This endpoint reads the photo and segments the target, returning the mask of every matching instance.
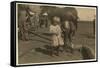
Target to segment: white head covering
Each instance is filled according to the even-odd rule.
[[[48,15],[45,11],[45,13],[42,14],[46,16]]]
[[[35,13],[31,11],[29,13],[32,15],[36,14]]]

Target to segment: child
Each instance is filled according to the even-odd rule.
[[[73,47],[74,45],[72,43],[72,37],[74,34],[75,29],[74,31],[75,27],[74,29],[75,25],[74,27],[73,22],[69,20],[65,20],[63,23],[62,27],[64,38],[64,47],[63,48],[66,52],[66,47],[71,49],[71,53],[73,53]]]
[[[56,55],[59,56],[59,47],[63,45],[64,45],[63,38],[61,36],[62,32],[59,24],[60,20],[60,18],[56,16],[55,17],[54,15],[53,20],[50,26],[50,33],[52,33],[52,37],[51,38],[53,47],[52,54],[52,55]]]

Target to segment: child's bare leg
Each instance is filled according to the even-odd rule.
[[[51,48],[51,56],[54,56],[55,54],[55,47],[53,45]]]
[[[59,51],[62,52],[63,52],[65,47],[63,46],[65,45],[60,45],[59,47]]]
[[[56,46],[55,49],[55,55],[58,56],[59,56],[59,50],[60,52],[59,47],[60,46]]]

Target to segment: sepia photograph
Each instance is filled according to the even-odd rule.
[[[16,3],[16,43],[16,65],[27,65],[44,64],[63,63],[78,62],[97,61],[97,8],[96,6],[92,6],[66,5],[55,4],[37,3],[30,3],[24,2],[18,3]]]

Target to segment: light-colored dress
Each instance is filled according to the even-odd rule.
[[[52,41],[52,45],[55,46],[64,45],[64,42],[62,36],[61,38],[61,33],[62,33],[61,29],[59,25],[53,26],[55,25],[50,25],[50,33],[55,33],[51,35],[53,36],[51,37]]]

